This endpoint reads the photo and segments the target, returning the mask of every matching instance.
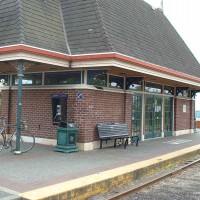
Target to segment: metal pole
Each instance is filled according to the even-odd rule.
[[[164,13],[163,1],[164,0],[161,0],[161,8]]]
[[[21,122],[21,115],[22,103],[21,98],[22,100],[22,81],[24,64],[22,60],[19,60],[18,65],[18,72],[17,77],[18,75],[18,96],[17,113],[17,120],[16,137],[16,148],[14,153],[18,155],[21,154],[20,145],[20,140],[21,132],[20,128]]]

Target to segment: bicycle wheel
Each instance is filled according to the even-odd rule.
[[[4,134],[0,134],[0,150],[1,152],[5,143],[5,139],[3,135]]]
[[[21,131],[20,144],[20,149],[21,153],[24,153],[30,151],[34,146],[35,142],[35,138],[33,134],[29,131]],[[11,142],[10,144],[13,151],[16,149],[16,133],[12,138]]]

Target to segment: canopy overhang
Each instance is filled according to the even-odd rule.
[[[0,74],[7,74],[16,73],[16,69],[10,64],[15,61],[22,60],[33,63],[24,73],[35,72],[52,71],[72,69],[103,68],[107,68],[110,72],[110,73],[127,77],[132,76],[141,77],[145,77],[144,80],[149,81],[161,83],[169,85],[174,85],[177,87],[189,87],[193,90],[200,89],[200,78],[196,77],[166,68],[167,67],[160,66],[140,60],[117,53],[113,52],[105,53],[94,54],[74,55],[69,55],[38,48],[25,45],[13,45],[13,46],[0,47]]]

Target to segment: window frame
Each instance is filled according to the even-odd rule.
[[[144,92],[152,93],[157,94],[162,94],[163,92],[163,87],[162,86],[164,85],[152,82],[147,82],[149,81],[146,82],[145,80],[144,87]],[[158,92],[152,91],[152,92],[148,90],[146,90],[146,87],[149,87],[145,85],[147,84],[151,84],[160,86],[160,90],[160,92]],[[159,88],[156,88],[150,87],[150,89],[159,89]]]
[[[42,72],[38,72],[36,73],[27,73],[23,74],[22,80],[22,85],[25,86],[42,86],[43,77]],[[41,79],[40,80],[38,79],[40,82],[40,84],[24,84],[23,81],[26,81],[23,79],[27,76],[25,75],[37,75],[35,74],[42,76],[40,77]],[[11,77],[11,85],[14,86],[18,86],[18,82],[16,85],[15,81],[18,80],[17,74],[12,74]]]
[[[59,85],[73,85],[82,84],[82,83],[84,79],[83,74],[83,70],[75,70],[71,71],[60,71],[48,72],[44,72],[44,86]],[[58,83],[59,79],[57,79],[57,82],[55,82],[51,83],[52,78],[49,83],[45,82],[47,81],[47,78],[46,76],[49,74],[54,75],[55,75],[55,76],[63,73],[63,75],[66,74],[70,75],[68,74],[72,73],[75,72],[73,73],[78,72],[79,74],[79,81],[80,82],[76,83],[71,80],[69,80],[73,82],[66,83],[68,82],[64,83],[59,83],[59,81]],[[62,78],[64,77],[60,78],[60,81],[62,81]],[[66,77],[66,80],[70,78]],[[48,77],[49,79],[53,77],[51,76],[52,77]]]

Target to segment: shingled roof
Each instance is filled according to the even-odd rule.
[[[24,44],[37,47],[55,51],[65,53],[69,53],[64,32],[62,19],[60,5],[58,1],[40,0],[1,0],[0,7],[0,46],[5,46],[19,44]]]
[[[200,77],[200,65],[184,42],[160,9],[154,9],[148,4],[142,0],[53,0],[3,0],[0,6],[0,46],[19,44],[24,44],[55,51],[72,55],[83,54],[115,52],[122,54],[147,62],[198,77]]]

